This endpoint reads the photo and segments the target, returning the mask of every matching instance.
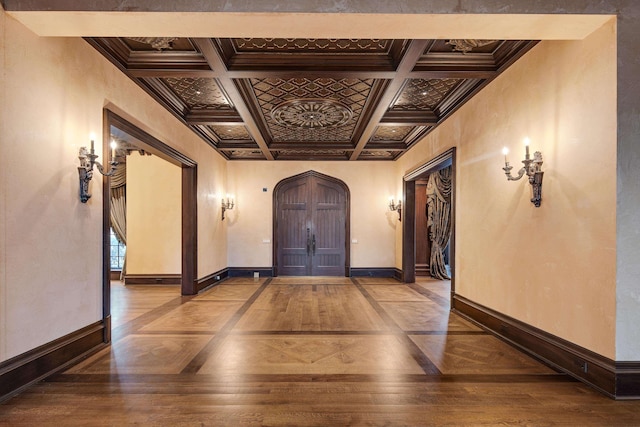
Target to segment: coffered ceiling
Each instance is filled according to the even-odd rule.
[[[110,38],[86,38],[94,47],[227,159],[298,160],[394,160],[433,129],[533,46],[537,41],[502,40],[294,39],[272,38]]]

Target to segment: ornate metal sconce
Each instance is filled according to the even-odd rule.
[[[505,171],[508,181],[516,181],[523,177],[526,174],[532,187],[533,193],[531,200],[535,207],[539,207],[541,203],[541,196],[543,176],[544,172],[540,170],[543,162],[541,153],[538,151],[534,152],[533,160],[530,158],[529,147],[530,140],[526,137],[524,141],[525,147],[525,159],[521,162],[525,165],[518,171],[518,175],[515,177],[510,174],[513,167],[509,165],[506,157],[509,151],[507,147],[503,147],[503,153],[505,156],[505,167],[501,168]]]
[[[80,199],[82,203],[86,203],[91,196],[89,193],[89,183],[93,176],[93,169],[95,164],[99,172],[105,176],[111,176],[115,173],[118,163],[115,159],[115,154],[116,144],[113,140],[111,143],[111,156],[112,160],[110,161],[111,171],[105,172],[102,164],[96,161],[99,156],[95,155],[94,146],[94,140],[91,138],[91,147],[89,152],[86,147],[81,147],[79,150],[79,154],[80,166],[78,167],[80,190]]]
[[[394,201],[393,197],[390,197],[389,205],[389,209],[392,211],[397,211],[399,216],[399,221],[401,221],[402,215],[402,201],[398,199],[397,205]]]
[[[233,209],[235,205],[233,197],[227,195],[227,198],[222,198],[222,204],[221,202],[222,210],[222,220],[226,219],[225,218],[225,211],[227,210],[231,210]]]

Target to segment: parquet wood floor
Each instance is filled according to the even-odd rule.
[[[385,278],[281,278],[267,279],[231,278],[195,297],[180,297],[177,286],[126,287],[113,283],[113,345],[0,405],[0,426],[278,426],[344,426],[350,425],[411,426],[441,425],[640,426],[640,402],[614,401],[529,357],[449,311],[449,283],[423,278],[410,286]]]

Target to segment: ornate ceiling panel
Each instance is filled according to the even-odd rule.
[[[384,39],[294,39],[272,38],[234,38],[232,42],[236,52],[289,52],[293,51],[302,52],[307,52],[311,51],[325,53],[343,52],[352,53],[387,53],[390,48],[392,40]]]
[[[371,140],[372,142],[391,141],[397,142],[398,141],[404,141],[407,136],[415,129],[415,126],[379,126],[376,130]]]
[[[226,97],[214,79],[210,78],[179,78],[170,77],[161,79],[190,109],[231,109],[230,101]]]
[[[411,110],[415,111],[426,110],[434,110],[437,105],[455,88],[464,80],[461,79],[410,79],[402,91],[396,102],[392,106],[392,110]]]
[[[250,83],[253,93],[262,112],[262,117],[267,129],[270,142],[320,142],[325,143],[350,142],[359,119],[374,83],[372,79],[293,78],[289,79],[265,78],[267,79],[251,79]]]
[[[245,126],[232,125],[222,126],[213,125],[209,127],[216,135],[220,140],[229,141],[251,141],[253,140],[251,136],[247,130]]]
[[[225,158],[232,160],[394,160],[429,133],[482,88],[535,45],[536,41],[498,40],[430,40],[249,38],[215,39],[173,37],[121,38],[94,38],[86,40]]]

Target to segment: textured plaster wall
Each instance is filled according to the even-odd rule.
[[[135,153],[127,157],[127,255],[126,274],[181,274],[181,168],[155,156],[142,156]]]
[[[582,41],[543,41],[456,113],[401,160],[402,171],[407,171],[452,146],[458,147],[456,268],[456,293],[611,358],[615,358],[616,278],[616,26],[613,21]],[[504,144],[510,148],[509,158],[516,172],[525,153],[521,140],[526,136],[531,138],[532,151],[541,150],[544,161],[543,205],[536,209],[530,201],[531,189],[526,181],[507,182],[501,168],[505,162],[500,150]]]
[[[198,162],[198,207],[199,211],[198,258],[198,278],[226,267],[226,230],[216,216],[206,216],[218,206],[207,196],[223,187],[226,174],[225,161],[86,43],[82,39],[40,38],[2,12],[1,40],[2,52],[2,70],[0,108],[0,163],[2,204],[1,208],[0,261],[0,362],[100,320],[102,316],[101,280],[102,258],[102,179],[97,172],[90,187],[93,196],[87,204],[81,204],[78,195],[78,147],[88,144],[89,133],[102,134],[103,107],[107,106],[161,140]],[[98,136],[96,151],[102,155],[102,143]]]
[[[6,341],[7,329],[6,325],[7,299],[6,248],[6,239],[2,236],[6,236],[6,207],[7,203],[6,186],[6,174],[7,144],[3,143],[4,139],[0,140],[0,360],[4,360],[6,352]],[[5,80],[6,82],[5,59],[5,34],[6,16],[0,4],[0,69],[2,73],[0,78],[0,130],[6,128],[6,105],[1,100],[6,99]]]
[[[273,219],[272,215],[273,203],[273,189],[278,182],[285,178],[312,170],[340,179],[349,187],[351,200],[351,240],[356,239],[358,243],[351,243],[351,267],[377,267],[381,268],[394,267],[395,229],[401,227],[396,215],[387,209],[389,195],[395,194],[396,165],[391,162],[312,162],[296,161],[276,162],[234,161],[228,163],[228,192],[235,195],[237,203],[235,209],[227,213],[228,229],[228,259],[230,267],[270,267],[272,263]],[[269,239],[269,243],[262,242]]]

